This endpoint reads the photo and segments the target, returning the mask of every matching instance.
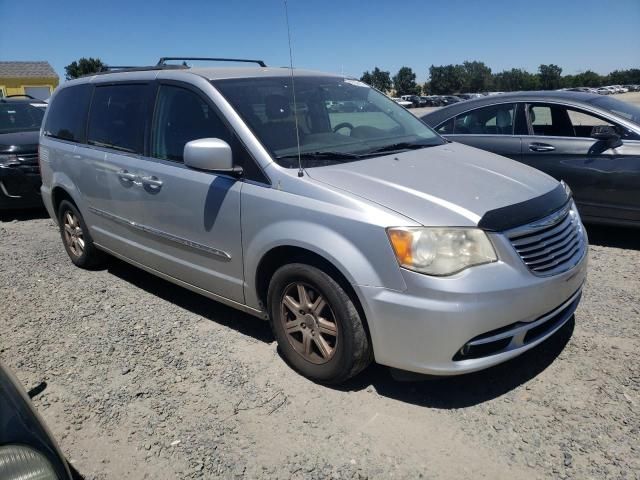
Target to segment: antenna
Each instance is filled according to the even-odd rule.
[[[286,19],[287,30],[290,62],[290,71],[292,88],[292,92],[294,108],[294,117],[295,123],[296,135],[298,158],[298,164],[299,168],[298,173],[298,177],[302,177],[304,175],[302,165],[298,122],[297,109],[294,80],[293,63],[290,29],[289,25],[288,8],[287,0],[284,0],[285,13]]]

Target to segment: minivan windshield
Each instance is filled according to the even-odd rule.
[[[0,134],[27,131],[39,130],[41,125],[44,114],[44,110],[33,106],[27,103],[2,102],[0,105]]]
[[[213,84],[232,105],[279,164],[288,168],[296,168],[298,164],[298,137],[300,144],[300,157],[304,167],[315,167],[358,160],[373,156],[440,145],[446,142],[432,130],[405,109],[389,98],[359,81],[339,77],[321,76],[296,76],[294,80],[296,102],[294,106],[291,76],[271,77],[213,80]],[[296,133],[296,116],[298,125],[298,135]]]

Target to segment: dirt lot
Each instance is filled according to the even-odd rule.
[[[76,469],[87,479],[254,478],[322,479],[327,478],[513,478],[640,479],[640,341],[637,328],[640,323],[640,238],[635,230],[591,229],[590,273],[584,296],[573,322],[543,346],[507,364],[467,377],[408,383],[394,382],[385,368],[375,366],[341,389],[317,385],[297,375],[280,359],[267,324],[172,285],[113,259],[106,270],[84,271],[71,266],[52,221],[41,214],[0,222],[0,327],[0,356],[28,388],[44,380],[48,386],[34,401]]]

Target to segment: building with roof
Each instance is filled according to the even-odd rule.
[[[0,97],[5,97],[11,95],[30,95],[36,98],[43,99],[47,99],[59,83],[59,77],[51,66],[47,61],[0,61]]]

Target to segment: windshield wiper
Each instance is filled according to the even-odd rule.
[[[387,152],[393,152],[405,150],[415,150],[423,148],[435,146],[437,144],[430,144],[410,142],[399,142],[381,147],[368,151],[363,154],[368,156],[373,154]]]
[[[362,155],[357,154],[333,151],[317,151],[313,152],[300,152],[300,159],[323,160],[335,160],[337,161],[349,159],[357,159],[362,158]],[[281,155],[276,157],[277,160],[288,159],[298,159],[298,153],[294,153],[292,154]]]

